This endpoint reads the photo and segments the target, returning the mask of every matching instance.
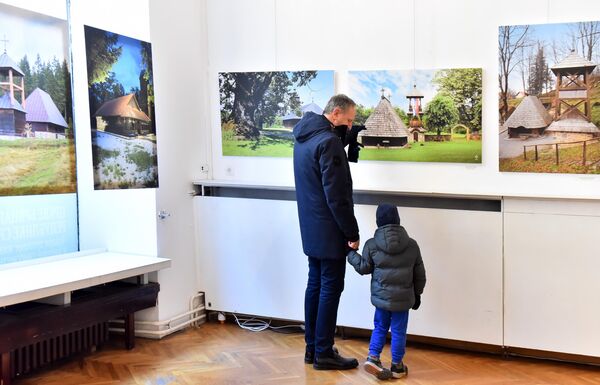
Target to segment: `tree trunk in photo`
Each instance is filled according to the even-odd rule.
[[[518,56],[518,52],[524,48],[529,46],[529,42],[527,41],[529,25],[523,26],[501,26],[499,32],[499,62],[500,68],[499,81],[500,85],[502,106],[500,111],[501,123],[504,123],[508,114],[508,94],[510,90],[508,83],[509,77],[515,66],[519,65],[524,58]]]
[[[234,118],[236,135],[251,139],[257,139],[260,135],[260,128],[254,125],[254,113],[257,108],[250,103],[244,103],[244,101],[248,101],[249,99],[240,98],[236,95],[233,112],[234,112]]]
[[[257,140],[260,136],[260,130],[261,128],[255,118],[255,113],[269,86],[274,74],[268,73],[263,76],[257,76],[251,73],[238,73],[236,76],[236,82],[237,86],[234,91],[233,118],[236,128],[236,134],[249,139]]]

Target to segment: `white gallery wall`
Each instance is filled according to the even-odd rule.
[[[74,122],[76,137],[77,174],[78,194],[24,197],[30,200],[44,198],[46,207],[52,199],[72,198],[77,214],[72,214],[72,225],[79,228],[79,250],[102,248],[118,252],[147,255],[157,255],[172,259],[172,267],[151,278],[161,284],[158,307],[138,314],[141,320],[165,320],[189,310],[189,298],[197,293],[194,219],[191,192],[193,188],[191,181],[207,175],[200,169],[208,163],[209,149],[204,148],[206,132],[201,122],[207,108],[202,107],[206,74],[205,7],[203,2],[189,0],[177,2],[185,10],[190,22],[173,24],[180,11],[169,2],[141,0],[91,2],[84,0],[6,0],[0,2],[70,21],[70,38],[72,62]],[[94,190],[84,24],[152,43],[158,146],[159,188],[123,190]],[[157,219],[158,211],[166,211],[167,217],[163,222]]]
[[[304,291],[308,270],[308,262],[302,251],[297,215],[296,202],[237,198],[197,197],[196,204],[198,233],[207,237],[199,246],[199,261],[198,271],[201,289],[206,290],[206,300],[210,309],[287,319],[304,320]],[[502,345],[502,215],[498,212],[483,212],[402,207],[399,211],[404,225],[411,236],[419,240],[428,276],[428,283],[421,310],[411,313],[410,333],[420,335],[491,344]],[[373,309],[370,300],[370,276],[360,276],[348,264],[344,292],[342,296],[338,316],[338,325],[372,329]],[[355,211],[364,242],[376,230],[375,217],[376,205],[355,205]]]
[[[91,7],[87,0],[71,0],[71,32],[73,67],[74,120],[76,133],[77,171],[79,207],[80,244],[82,250],[97,248],[107,248],[114,251],[151,255],[157,255],[156,210],[156,189],[94,190],[91,137],[91,128],[88,95],[88,84],[84,24],[123,35],[146,41],[150,40],[148,4],[147,0],[139,0],[123,2],[113,1],[102,2]]]
[[[409,232],[420,242],[430,278],[421,311],[412,313],[411,333],[452,339],[600,356],[600,307],[598,302],[600,261],[594,242],[600,219],[600,177],[589,175],[505,174],[498,173],[497,96],[497,26],[508,24],[600,20],[600,1],[584,0],[575,7],[565,7],[557,0],[502,1],[452,0],[199,0],[151,0],[103,1],[71,0],[71,23],[75,116],[77,143],[80,249],[99,248],[173,258],[172,267],[157,274],[161,289],[158,308],[141,315],[148,320],[164,320],[187,310],[190,296],[204,289],[213,309],[302,320],[302,304],[307,265],[301,249],[294,202],[191,196],[193,180],[214,179],[228,183],[293,186],[292,159],[225,157],[221,155],[217,72],[224,71],[298,70],[317,69],[336,70],[336,89],[346,91],[346,70],[478,67],[484,68],[483,163],[479,165],[367,162],[351,165],[356,189],[404,192],[488,195],[503,200],[501,212],[399,208]],[[158,143],[159,189],[94,191],[83,24],[152,42]],[[340,324],[370,328],[372,313],[368,291],[368,277],[358,277],[349,267],[340,309]],[[62,0],[1,0],[6,3],[58,16]],[[363,242],[374,232],[374,206],[358,205],[357,211]],[[165,211],[166,220],[156,219],[159,211]]]
[[[70,0],[70,19],[73,72],[73,100],[76,147],[79,218],[80,250],[86,250],[100,248],[119,252],[146,255],[157,255],[156,189],[106,190],[94,190],[90,118],[88,90],[87,62],[84,29],[84,24],[119,34],[146,41],[150,40],[148,4],[147,0],[120,2],[112,0],[90,6],[90,2],[83,0]],[[142,312],[139,319],[157,320],[159,316],[157,308]]]
[[[502,213],[399,208],[410,232],[422,244],[430,278],[421,310],[412,314],[411,332],[422,335],[596,356],[600,355],[598,284],[594,276],[600,269],[600,261],[591,240],[600,220],[600,177],[591,175],[523,174],[498,172],[498,26],[505,25],[600,20],[600,1],[586,0],[571,8],[556,0],[504,1],[454,0],[301,0],[206,0],[208,122],[201,121],[211,144],[208,176],[224,183],[275,186],[293,186],[292,159],[222,157],[217,73],[224,71],[303,70],[336,70],[336,91],[347,91],[347,70],[363,70],[465,67],[483,67],[483,164],[477,165],[361,161],[351,166],[356,189],[384,191],[492,196],[502,198]],[[293,202],[197,197],[196,208],[199,286],[214,309],[302,320],[302,302],[307,262],[302,254]],[[358,277],[349,269],[340,310],[340,325],[370,327],[371,309],[368,300],[368,278]],[[372,206],[357,206],[363,242],[371,235],[375,225]],[[570,263],[578,263],[570,275]],[[568,329],[563,337],[555,331]],[[569,302],[567,293],[577,297]]]
[[[153,52],[158,146],[159,184],[157,191],[157,210],[166,212],[169,217],[158,223],[158,255],[172,258],[172,268],[158,272],[158,280],[161,285],[159,296],[159,320],[166,320],[189,309],[189,298],[198,292],[196,273],[196,232],[194,227],[193,192],[192,181],[206,177],[205,170],[209,162],[209,150],[206,132],[206,69],[207,59],[206,55],[205,8],[203,1],[191,0],[180,0],[176,2],[161,0],[149,0],[150,10],[151,39]]]
[[[347,90],[344,70],[421,69],[458,67],[483,67],[483,164],[475,165],[364,161],[352,166],[355,188],[394,191],[547,197],[600,198],[600,178],[589,175],[559,175],[498,173],[498,113],[497,42],[498,26],[510,24],[564,22],[600,19],[600,1],[584,0],[575,7],[564,7],[563,2],[552,0],[502,1],[454,0],[369,0],[254,0],[207,0],[210,115],[212,138],[212,174],[215,179],[241,181],[272,185],[293,185],[292,159],[273,159],[221,156],[221,143],[217,73],[223,71],[304,70],[318,69],[339,71],[335,86],[340,93]]]
[[[202,93],[196,90],[202,89],[205,58],[202,40],[205,24],[196,20],[205,20],[203,3],[191,0],[178,2],[193,23],[173,23],[180,11],[171,2],[163,1],[133,0],[123,1],[113,0],[91,3],[85,0],[71,0],[71,16],[73,51],[75,110],[77,145],[81,250],[100,247],[115,251],[164,257],[172,259],[171,268],[161,271],[154,277],[161,285],[157,307],[139,314],[139,320],[166,320],[189,310],[190,298],[197,293],[194,222],[192,200],[193,187],[191,181],[202,176],[201,167],[205,162],[207,151],[203,148],[201,123],[202,111],[199,106],[202,102]],[[159,181],[159,188],[93,191],[92,161],[84,32],[83,24],[152,43]],[[160,221],[157,214],[162,211],[166,218]]]

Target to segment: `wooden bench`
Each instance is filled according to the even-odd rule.
[[[0,335],[1,377],[4,385],[9,385],[13,378],[65,357],[89,351],[102,345],[107,338],[109,320],[125,317],[125,347],[131,350],[134,346],[134,313],[156,305],[159,289],[159,283],[151,283],[139,285],[120,282],[116,282],[72,292],[71,304],[59,306],[30,302],[10,306],[0,310]]]
[[[147,274],[170,266],[170,260],[162,258],[97,251],[92,251],[39,259],[34,261],[0,266],[0,377],[2,385],[9,385],[14,378],[51,363],[76,354],[85,354],[102,345],[108,338],[108,321],[120,318],[125,318],[125,347],[131,350],[134,346],[134,312],[156,306],[160,287],[158,283],[148,283]],[[133,278],[135,283],[119,281]]]

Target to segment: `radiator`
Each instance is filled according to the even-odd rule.
[[[58,336],[23,347],[10,352],[11,364],[10,370],[12,379],[42,367],[63,359],[82,353],[89,352],[94,348],[101,345],[108,340],[108,322],[102,322],[82,329]]]

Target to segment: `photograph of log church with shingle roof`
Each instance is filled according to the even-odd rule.
[[[509,172],[557,173],[573,173],[577,174],[600,173],[600,70],[597,65],[600,61],[600,22],[591,21],[574,23],[506,26],[500,26],[498,39],[499,55],[499,157],[500,171]]]
[[[151,43],[95,28],[85,25],[88,83],[94,178],[94,189],[122,189],[158,187],[158,175],[156,129],[154,113],[154,96]]]
[[[349,76],[349,96],[357,102],[356,125],[364,125],[366,129],[359,132],[358,140],[364,146],[360,152],[360,161],[377,160],[388,161],[471,163],[481,163],[482,141],[481,107],[482,103],[482,71],[478,68],[462,68],[458,69],[400,71],[350,71]]]
[[[75,151],[73,129],[71,87],[71,72],[68,60],[68,30],[67,21],[0,3],[0,196],[63,193],[76,192]]]

